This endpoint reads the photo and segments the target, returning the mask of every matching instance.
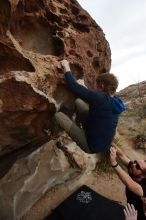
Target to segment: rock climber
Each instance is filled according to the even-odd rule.
[[[119,115],[125,110],[125,106],[121,99],[114,95],[118,86],[118,81],[115,75],[109,73],[105,73],[98,76],[96,80],[97,87],[96,90],[92,89],[89,89],[84,86],[80,85],[74,78],[71,72],[68,60],[62,60],[61,63],[68,86],[72,92],[74,92],[79,98],[75,102],[77,110],[80,114],[85,116],[85,125],[83,129],[76,125],[67,115],[62,112],[57,112],[55,115],[56,120],[60,127],[64,129],[69,135],[78,145],[81,149],[87,153],[98,153],[105,152],[111,145],[116,129],[118,121]]]

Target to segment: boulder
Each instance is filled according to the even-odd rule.
[[[21,218],[48,189],[71,178],[75,178],[94,169],[96,162],[96,155],[89,156],[80,150],[71,140],[65,143],[65,147],[64,151],[56,148],[56,139],[61,136],[58,132],[54,138],[54,114],[58,111],[63,111],[71,117],[74,112],[74,101],[76,97],[69,89],[66,83],[60,63],[60,60],[66,58],[70,63],[71,69],[76,80],[81,80],[88,88],[96,88],[96,77],[101,73],[109,72],[111,63],[111,54],[109,45],[102,30],[91,17],[79,4],[76,0],[1,0],[0,3],[0,172],[0,220],[15,220]]]
[[[95,169],[97,160],[97,156],[95,154],[90,156],[79,149],[77,145],[66,135],[63,135],[58,138],[63,138],[64,146],[63,150],[56,148],[56,141],[51,140],[36,150],[23,154],[23,157],[17,158],[15,162],[3,176],[1,174],[0,189],[0,220],[13,220],[20,219],[44,194],[47,190],[56,185],[63,183],[68,180],[78,178],[77,183],[78,186],[80,182],[79,177],[84,175],[89,172]],[[5,161],[10,161],[10,158],[7,157]],[[14,153],[13,158],[17,156]]]
[[[24,146],[39,137],[46,137],[43,128],[47,122],[47,127],[51,130],[54,113],[60,109],[64,109],[70,116],[73,112],[74,95],[69,90],[66,84],[60,64],[59,60],[66,57],[70,62],[71,68],[75,78],[84,80],[85,85],[91,88],[96,88],[95,80],[98,75],[109,71],[110,67],[111,57],[109,45],[101,28],[95,22],[85,10],[83,10],[77,1],[69,0],[62,1],[54,0],[29,0],[1,0],[0,5],[0,82],[0,156]]]

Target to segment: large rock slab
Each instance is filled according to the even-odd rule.
[[[88,155],[83,152],[72,142],[65,142],[66,148],[62,151],[56,148],[53,134],[54,124],[54,113],[57,111],[65,111],[69,116],[73,115],[75,97],[69,89],[66,83],[60,63],[61,58],[69,59],[74,78],[83,80],[86,86],[90,88],[96,88],[96,77],[100,74],[110,71],[111,55],[109,45],[102,30],[84,9],[83,10],[77,1],[73,0],[1,0],[0,3],[0,172],[0,219],[14,220],[19,219],[23,216],[48,189],[71,178],[74,179],[94,169],[96,164],[96,155]],[[44,133],[44,128],[47,128],[48,134]]]
[[[63,151],[59,149],[55,146],[56,141],[51,141],[43,145],[39,149],[28,154],[17,160],[11,167],[7,173],[1,178],[0,185],[0,220],[13,220],[20,219],[41,197],[47,190],[56,185],[64,182],[71,179],[74,179],[87,173],[95,169],[97,159],[96,155],[89,155],[83,152],[79,149],[77,145],[70,140],[65,138],[64,145],[65,143],[65,147]],[[79,182],[79,180],[76,181]]]

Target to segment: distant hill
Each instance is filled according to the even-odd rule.
[[[136,84],[133,84],[125,88],[119,92],[118,93],[118,97],[119,95],[126,104],[128,108],[129,107],[134,104],[136,103],[139,104],[145,103],[146,105],[146,81],[141,82]]]
[[[117,93],[118,96],[125,102],[126,106],[126,110],[122,115],[120,118],[118,128],[119,135],[120,134],[124,136],[128,139],[134,141],[138,134],[139,135],[145,135],[146,137],[146,81],[145,81],[135,84],[129,86]]]

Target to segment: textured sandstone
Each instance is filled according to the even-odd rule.
[[[53,186],[70,178],[70,174],[75,174],[78,169],[80,174],[94,169],[96,161],[93,155],[88,158],[76,145],[76,149],[70,145],[70,151],[59,153],[55,154],[52,133],[54,121],[53,117],[55,112],[59,110],[66,112],[71,117],[74,110],[74,101],[75,97],[67,87],[60,64],[60,59],[65,58],[70,61],[72,70],[75,78],[83,80],[86,86],[95,88],[95,80],[98,75],[109,71],[111,62],[111,55],[109,45],[101,28],[95,22],[86,11],[83,10],[76,0],[1,0],[0,3],[0,162],[0,215],[0,219],[16,219],[23,215],[41,196],[46,190]],[[47,127],[49,136],[44,131],[44,127]],[[75,178],[76,174],[71,177]],[[46,143],[46,145],[40,146]]]
[[[52,120],[54,112],[60,108],[64,109],[72,115],[73,95],[68,91],[58,59],[63,58],[67,58],[71,63],[72,70],[76,79],[84,79],[86,86],[95,88],[95,79],[97,75],[110,70],[110,51],[109,46],[101,29],[89,15],[80,6],[76,1],[59,1],[44,0],[39,1],[29,0],[24,1],[20,0],[2,0],[0,3],[0,64],[0,130],[2,131],[0,135],[0,155],[3,155],[26,144],[36,138],[45,136],[42,129],[46,122],[50,124],[47,126],[51,129]]]
[[[135,84],[131,85],[120,91],[118,94],[126,104],[126,110],[122,115],[120,118],[118,129],[119,133],[122,135],[126,136],[127,140],[128,140],[132,141],[135,146],[135,140],[137,143],[137,138],[140,136],[143,140],[143,136],[146,136],[146,81],[145,81]],[[144,144],[146,143],[142,141],[143,148],[145,148]]]

